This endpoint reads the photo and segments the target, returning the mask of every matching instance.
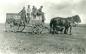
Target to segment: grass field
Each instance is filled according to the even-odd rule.
[[[1,25],[0,28],[1,28],[0,33],[0,54],[86,54],[86,27],[80,26],[82,27],[74,27],[72,31],[72,35],[59,34],[55,34],[53,35],[48,33],[44,33],[39,35],[35,34],[37,35],[33,35],[29,33],[18,33],[20,32],[16,33],[8,32],[4,32],[4,26]]]

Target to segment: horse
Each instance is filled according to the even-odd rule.
[[[50,33],[56,34],[55,33],[58,33],[58,31],[60,31],[63,32],[64,29],[64,34],[68,34],[68,31],[70,27],[70,34],[73,34],[71,33],[72,27],[74,23],[80,23],[81,22],[81,19],[80,18],[79,15],[76,15],[71,17],[66,17],[66,18],[63,18],[63,17],[55,17],[51,19],[49,26],[50,25]],[[59,28],[61,28],[59,29]],[[60,30],[61,29],[61,30]]]

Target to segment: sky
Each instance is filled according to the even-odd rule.
[[[85,24],[86,24],[86,0],[0,0],[0,23],[5,23],[6,17],[6,13],[18,13],[22,8],[23,7],[25,6],[26,8],[28,4],[29,5],[33,6],[34,4],[38,9],[42,4],[43,6],[43,12],[45,13],[46,21],[44,22],[49,23],[51,19],[51,18],[56,17],[70,17],[76,15],[76,14],[80,16],[82,22],[80,23]]]

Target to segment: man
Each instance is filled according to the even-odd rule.
[[[40,7],[37,12],[37,15],[42,15],[43,14],[42,10],[43,6],[40,6]]]
[[[26,15],[26,11],[24,6],[23,8],[19,13],[20,16],[22,21],[26,23],[27,22]]]
[[[42,15],[42,21],[44,24],[45,18],[43,10],[42,12],[43,7],[44,6],[40,6],[40,8],[38,10],[37,14],[38,16]]]
[[[37,8],[34,6],[33,6],[31,14],[33,19],[37,18],[36,17],[37,12]]]
[[[31,15],[30,16],[31,12],[30,5],[28,5],[27,12],[27,23],[29,23]]]

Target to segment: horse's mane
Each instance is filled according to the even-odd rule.
[[[80,15],[75,15],[67,18],[70,19],[77,23],[80,23],[81,21],[80,17],[78,16]]]

